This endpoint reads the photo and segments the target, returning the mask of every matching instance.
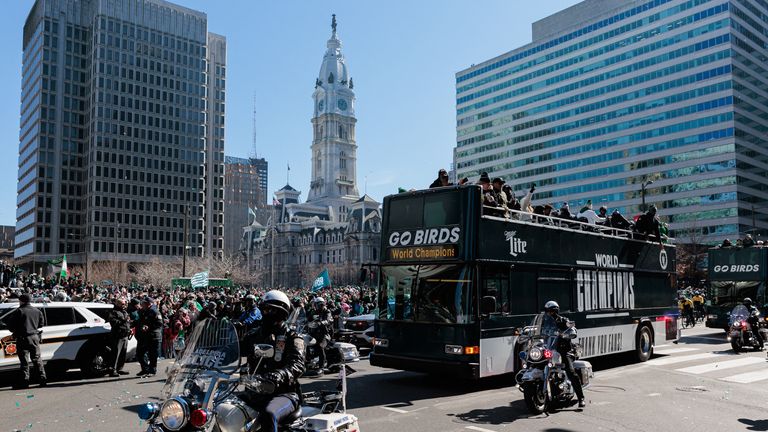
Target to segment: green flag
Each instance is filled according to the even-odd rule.
[[[331,281],[327,269],[324,269],[318,276],[314,281],[310,292],[316,292],[321,290],[324,288],[331,286]]]

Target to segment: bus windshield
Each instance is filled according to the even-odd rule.
[[[382,280],[379,320],[400,320],[433,323],[464,324],[473,322],[473,303],[471,285],[472,281],[470,268],[464,265],[409,265],[405,266],[382,266]]]

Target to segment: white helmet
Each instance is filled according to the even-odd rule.
[[[285,320],[289,315],[292,308],[290,301],[287,295],[282,292],[278,290],[271,290],[265,294],[264,299],[262,306],[263,308],[270,307],[280,311],[282,316],[282,320]]]
[[[558,303],[554,301],[548,301],[545,305],[544,307],[545,311],[549,311],[554,310],[555,312],[559,312],[560,308]]]
[[[319,296],[315,298],[314,298],[312,302],[314,306],[323,305],[326,303],[326,302],[324,298]]]

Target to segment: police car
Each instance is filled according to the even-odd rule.
[[[107,363],[110,356],[107,341],[111,326],[106,322],[109,312],[114,308],[112,304],[83,302],[52,302],[36,303],[31,304],[44,313],[46,325],[42,328],[41,355],[48,375],[62,374],[70,368],[79,368],[86,377],[95,377],[104,375],[107,371]],[[16,302],[0,304],[0,372],[17,371],[19,367],[16,344],[13,336],[2,320],[20,305]],[[126,358],[130,359],[135,355],[136,341],[133,337],[128,344]],[[120,359],[122,364],[126,359]]]

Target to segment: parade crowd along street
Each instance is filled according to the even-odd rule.
[[[22,294],[28,294],[33,302],[59,302],[64,301],[81,302],[114,303],[119,300],[125,301],[133,332],[139,320],[142,308],[148,307],[156,311],[160,321],[161,345],[160,357],[173,358],[178,348],[178,340],[188,333],[197,321],[207,318],[228,318],[232,320],[244,320],[248,314],[259,317],[261,313],[247,310],[247,298],[254,298],[256,309],[269,288],[257,288],[242,286],[193,288],[177,285],[158,286],[133,284],[128,287],[120,284],[104,286],[84,280],[81,274],[75,273],[62,279],[59,274],[44,278],[36,274],[25,274],[13,265],[0,263],[0,303],[17,301]],[[289,296],[294,306],[303,310],[309,307],[315,298],[322,297],[333,315],[335,329],[343,328],[343,318],[371,313],[377,307],[374,287],[351,285],[338,286],[328,286],[322,289],[276,287]]]

